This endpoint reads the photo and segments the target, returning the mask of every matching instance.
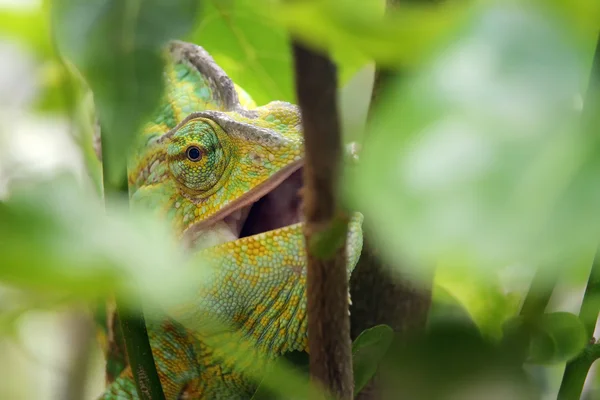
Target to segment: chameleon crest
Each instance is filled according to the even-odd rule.
[[[289,215],[283,222],[287,224],[298,221],[297,191],[301,185],[300,174],[295,174],[301,167],[303,155],[303,143],[299,110],[291,104],[277,101],[258,108],[246,109],[240,104],[238,91],[246,97],[243,91],[235,85],[202,48],[187,43],[175,42],[170,47],[173,62],[168,65],[166,98],[161,112],[145,127],[129,165],[129,181],[134,205],[148,207],[166,216],[171,222],[176,234],[203,247],[199,240],[217,225],[231,228],[228,232],[224,229],[222,233],[230,239],[239,237],[253,205],[287,180],[296,182],[295,187],[284,185],[290,193],[282,199],[278,212],[287,206]],[[263,206],[261,218],[251,217],[252,221],[269,219]],[[245,228],[248,233],[258,233],[256,229]],[[274,229],[282,226],[272,225],[267,228]]]

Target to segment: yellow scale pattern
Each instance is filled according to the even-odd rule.
[[[295,350],[306,351],[306,304],[305,300],[306,272],[303,232],[301,223],[230,242],[201,251],[196,255],[199,264],[211,268],[207,278],[192,302],[185,301],[168,310],[168,314],[174,319],[195,331],[201,331],[208,315],[219,315],[225,318],[220,322],[232,324],[255,342],[255,346],[273,355]],[[347,242],[348,268],[349,274],[358,260],[362,244],[362,215],[357,213],[352,216]]]

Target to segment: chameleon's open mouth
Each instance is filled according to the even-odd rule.
[[[249,207],[245,221],[244,220],[238,237],[243,237],[250,236],[297,223],[302,220],[302,216],[300,190],[303,184],[302,173],[302,166],[274,188]]]
[[[198,245],[202,247],[215,245],[245,237],[254,235],[291,225],[302,221],[300,190],[303,184],[302,173],[302,162],[293,164],[245,195],[238,199],[227,208],[207,219],[188,228],[184,233],[184,241],[196,249]]]

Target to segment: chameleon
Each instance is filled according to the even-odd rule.
[[[245,342],[253,357],[269,360],[293,351],[308,352],[306,308],[306,260],[300,196],[304,150],[300,109],[289,103],[276,100],[259,107],[242,88],[234,83],[201,46],[175,40],[168,45],[164,74],[165,90],[159,107],[138,135],[128,162],[128,182],[131,207],[147,210],[166,220],[172,230],[174,239],[180,242],[193,260],[198,259],[198,267],[210,272],[195,291],[194,298],[168,305],[157,318],[147,319],[147,328],[154,359],[166,399],[250,399],[257,388],[257,380],[240,369],[225,349],[227,343],[241,346]],[[111,376],[101,399],[138,399],[135,386],[119,337],[111,347],[105,339],[104,349]],[[346,248],[348,276],[357,263],[362,247],[362,215],[355,211],[350,218]],[[213,319],[221,325],[210,328]],[[246,363],[252,368],[252,357]]]

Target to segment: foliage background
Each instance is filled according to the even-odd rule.
[[[384,24],[375,23],[383,11],[382,2],[333,1],[279,2],[239,0],[207,1],[183,38],[204,46],[229,75],[261,104],[275,99],[294,101],[292,66],[287,37],[289,31],[314,46],[329,47],[339,66],[342,123],[347,140],[362,140],[374,71],[373,61],[402,69],[402,75],[377,112],[378,122],[368,129],[363,167],[350,177],[345,198],[370,216],[372,234],[385,243],[386,256],[396,266],[414,265],[414,278],[419,279],[419,268],[438,267],[431,320],[453,318],[446,306],[458,301],[485,336],[501,338],[503,323],[517,314],[536,264],[561,274],[547,311],[565,310],[577,313],[598,237],[598,165],[595,139],[576,133],[573,122],[582,108],[600,17],[600,8],[593,0],[486,2],[448,1],[437,8],[407,7]],[[83,200],[93,196],[99,185],[99,171],[91,143],[92,117],[87,93],[58,57],[50,28],[50,1],[0,1],[0,196],[26,187],[25,198],[40,210],[18,206],[1,211],[0,243],[3,287],[1,291],[0,398],[57,398],[66,389],[73,357],[73,345],[82,310],[72,306],[115,287],[128,288],[127,283],[117,277],[122,270],[137,271],[146,291],[155,296],[155,284],[162,276],[160,266],[149,268],[151,244],[162,241],[159,227],[154,238],[140,241],[141,224],[127,220],[128,229],[96,216]],[[83,254],[68,255],[73,249],[56,252],[57,242],[49,240],[53,232],[97,226],[96,237],[117,232],[115,243],[85,242]],[[556,398],[565,359],[551,365],[528,365],[544,389],[544,399]],[[64,266],[78,258],[97,254],[111,253],[109,262],[86,263],[96,269],[83,278]],[[93,346],[87,392],[92,399],[102,388],[102,359]],[[120,239],[147,256],[127,260],[115,244]],[[451,122],[455,125],[441,125],[442,133],[427,131],[432,122]],[[73,195],[65,171],[75,182],[84,197]],[[588,396],[599,391],[597,379],[589,379]],[[462,132],[487,132],[479,136],[454,135],[457,124]],[[58,223],[47,215],[59,215],[75,224]],[[67,213],[55,214],[57,204],[69,208]],[[167,249],[158,258],[168,261],[171,253]],[[397,171],[413,171],[416,175],[408,178]]]

